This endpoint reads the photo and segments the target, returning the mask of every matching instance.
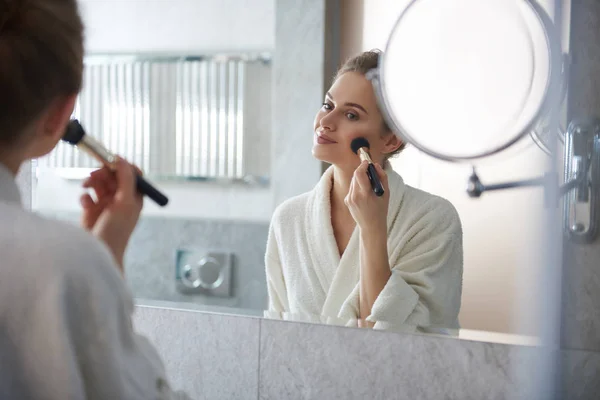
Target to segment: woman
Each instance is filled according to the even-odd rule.
[[[349,60],[339,71],[315,119],[313,155],[319,160],[332,164],[312,191],[288,200],[277,208],[272,218],[265,260],[269,298],[269,314],[312,315],[322,319],[340,319],[378,328],[434,327],[457,328],[462,284],[462,231],[458,214],[448,201],[405,185],[401,177],[389,167],[388,158],[400,152],[405,146],[386,125],[378,108],[373,89],[365,74],[378,65],[379,53],[370,51]],[[367,164],[351,151],[351,141],[358,137],[364,137],[370,142],[370,152],[385,190],[383,197],[375,197],[366,174]]]
[[[171,398],[174,394],[170,391],[160,359],[151,345],[133,332],[131,318],[133,302],[121,276],[125,249],[142,207],[142,198],[135,190],[133,167],[122,160],[118,162],[116,175],[104,168],[93,173],[83,186],[96,191],[96,202],[88,195],[82,196],[84,230],[34,215],[22,209],[15,177],[25,161],[48,154],[61,138],[74,107],[76,97],[81,85],[83,65],[83,29],[75,0],[0,0],[0,167],[0,345],[0,399],[128,399]]]

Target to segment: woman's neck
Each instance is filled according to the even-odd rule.
[[[345,168],[337,166],[333,166],[333,182],[331,192],[331,207],[347,209],[345,205],[344,201],[349,191],[354,172],[354,169],[350,168]]]

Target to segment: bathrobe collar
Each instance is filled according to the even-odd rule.
[[[21,204],[21,196],[16,181],[15,176],[11,173],[7,167],[0,163],[0,201],[8,203]]]
[[[309,255],[312,259],[319,260],[315,264],[316,274],[323,290],[327,295],[322,311],[323,316],[337,317],[342,306],[356,288],[360,275],[359,238],[359,228],[355,227],[345,251],[340,257],[331,222],[331,206],[330,197],[333,180],[333,165],[326,170],[313,191],[308,203],[307,226],[310,234],[314,241],[314,254]],[[402,200],[405,186],[402,178],[389,167],[385,168],[388,178],[390,194],[389,210],[396,210],[388,213],[387,225],[389,233]]]

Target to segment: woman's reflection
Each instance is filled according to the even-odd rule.
[[[272,219],[265,260],[269,297],[269,314],[308,314],[349,320],[377,328],[386,329],[407,325],[458,328],[463,264],[461,223],[457,212],[447,200],[405,185],[401,177],[389,167],[388,159],[403,150],[405,146],[386,125],[378,107],[373,89],[365,74],[378,65],[379,53],[373,51],[363,53],[345,63],[339,71],[315,119],[313,155],[319,160],[332,164],[312,191],[290,199],[279,206]],[[385,190],[384,196],[378,198],[372,191],[366,172],[366,166],[350,148],[351,140],[364,136],[370,143],[370,152]]]

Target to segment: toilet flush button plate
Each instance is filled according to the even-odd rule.
[[[200,294],[208,296],[223,297],[231,297],[232,266],[233,260],[233,254],[225,252],[211,251],[202,251],[178,250],[176,258],[176,282],[177,290],[185,294]]]

